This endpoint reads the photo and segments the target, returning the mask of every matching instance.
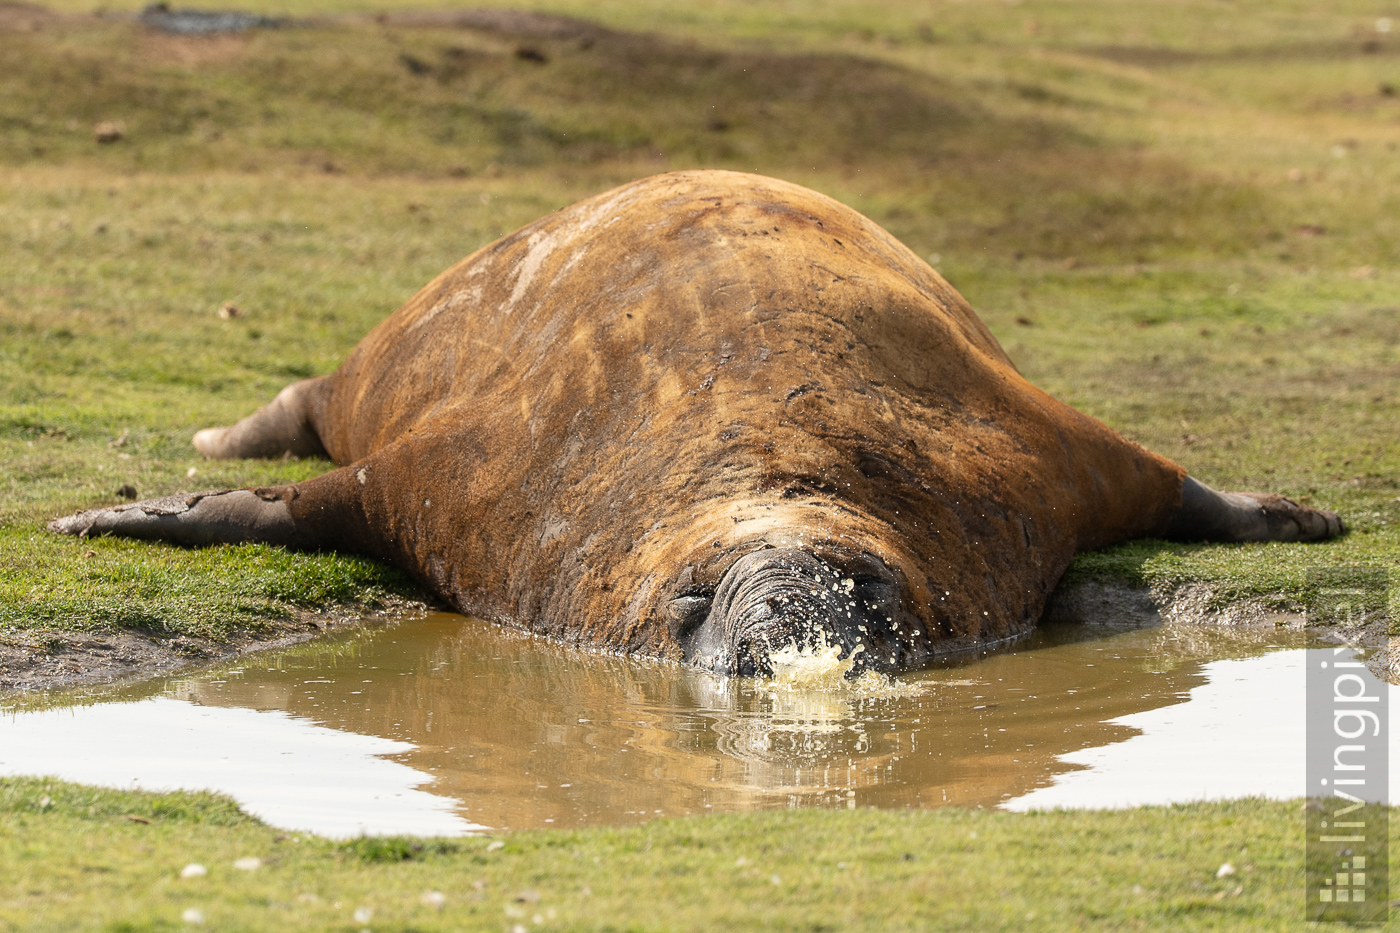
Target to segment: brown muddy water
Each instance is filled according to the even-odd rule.
[[[459,834],[471,831],[631,823],[664,816],[771,808],[1113,806],[1249,795],[1291,797],[1303,794],[1302,644],[1296,634],[1172,628],[1128,629],[1071,625],[1045,626],[1016,647],[890,681],[801,674],[785,680],[727,679],[658,662],[587,653],[460,616],[436,613],[423,619],[367,627],[278,652],[243,657],[231,664],[134,685],[11,698],[0,704],[0,774],[43,774],[103,785],[151,789],[208,788],[223,791],[272,824],[337,836],[371,833]]]

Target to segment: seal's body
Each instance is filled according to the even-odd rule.
[[[190,542],[264,540],[300,547],[349,549],[394,561],[462,612],[518,625],[569,641],[679,659],[726,672],[761,672],[779,645],[826,640],[880,670],[921,666],[934,654],[993,643],[1029,630],[1075,552],[1145,535],[1300,540],[1339,533],[1338,517],[1263,494],[1223,496],[1186,477],[1182,469],[1026,383],[967,303],[938,274],[871,221],[823,195],[773,179],[728,172],[685,172],[644,179],[559,211],[475,253],[438,277],[366,337],[335,374],[294,384],[262,411],[232,427],[199,432],[194,444],[211,458],[326,453],[343,468],[294,486],[165,500],[89,512],[55,522],[54,530],[158,537]]]

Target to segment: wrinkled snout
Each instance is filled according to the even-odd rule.
[[[879,559],[866,556],[839,561],[796,548],[773,548],[752,553],[736,561],[724,575],[711,598],[700,594],[679,597],[669,607],[687,662],[722,674],[771,675],[771,655],[785,648],[819,649],[838,645],[842,658],[855,657],[854,670],[894,670],[906,665],[912,627],[902,620],[899,585],[895,576]]]

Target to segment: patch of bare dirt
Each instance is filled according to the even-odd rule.
[[[416,28],[462,28],[495,33],[511,37],[562,40],[577,40],[596,39],[614,33],[594,23],[563,16],[518,10],[484,8],[479,9],[406,12],[377,14],[372,19],[383,24]]]
[[[1093,625],[1148,627],[1161,624],[1163,620],[1160,609],[1149,590],[1116,583],[1110,583],[1091,580],[1070,586],[1059,587],[1052,594],[1042,618],[1042,622],[1055,623],[1079,623]]]
[[[1305,633],[1326,642],[1364,646],[1375,650],[1369,656],[1368,664],[1375,674],[1390,683],[1400,685],[1400,640],[1390,637],[1390,618],[1383,612],[1363,614],[1348,622],[1313,620],[1302,606],[1289,606],[1280,598],[1259,597],[1222,602],[1216,589],[1205,583],[1189,584],[1170,589],[1141,587],[1120,583],[1093,580],[1062,587],[1053,592],[1042,622],[1074,622],[1115,627],[1164,624],[1176,626],[1178,633],[1195,629],[1229,630],[1242,633],[1273,631],[1281,629]]]
[[[371,621],[417,617],[429,611],[425,604],[408,600],[396,600],[367,617],[361,608],[343,607],[307,613],[285,621],[264,633],[243,635],[224,642],[186,636],[163,637],[155,633],[128,631],[106,633],[22,634],[0,641],[0,693],[28,691],[137,679],[216,662],[243,654],[288,646]]]
[[[1053,622],[1076,622],[1099,625],[1143,625],[1168,624],[1217,628],[1283,628],[1300,630],[1308,626],[1307,614],[1300,608],[1281,608],[1279,599],[1257,598],[1229,601],[1220,600],[1216,589],[1205,583],[1188,584],[1174,589],[1139,587],[1117,582],[1090,580],[1056,589],[1042,619]]]
[[[202,35],[186,35],[152,32],[143,36],[140,41],[140,53],[147,62],[159,64],[172,64],[187,67],[236,61],[246,53],[249,43],[246,33],[221,33]]]
[[[65,17],[42,6],[12,0],[0,0],[0,32],[9,31],[37,31],[60,21]]]
[[[1356,35],[1350,39],[1319,39],[1315,41],[1281,45],[1205,50],[1176,49],[1156,46],[1128,46],[1120,45],[1081,48],[1083,54],[1126,65],[1147,68],[1160,68],[1208,63],[1232,63],[1265,61],[1290,62],[1307,62],[1349,60],[1365,56],[1390,56],[1400,52],[1400,45],[1389,35],[1372,33]]]
[[[1260,598],[1251,598],[1226,602],[1219,600],[1217,590],[1208,584],[1198,583],[1181,586],[1171,590],[1150,590],[1152,601],[1158,606],[1164,621],[1175,624],[1206,626],[1217,628],[1284,628],[1300,630],[1308,625],[1307,614],[1300,609],[1278,607],[1279,601]]]

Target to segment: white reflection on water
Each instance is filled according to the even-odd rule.
[[[15,713],[0,719],[0,775],[39,774],[92,785],[152,791],[213,790],[232,796],[245,811],[276,826],[340,838],[366,834],[459,835],[483,828],[456,815],[458,801],[414,788],[434,780],[431,775],[383,757],[413,750],[409,743],[322,727],[282,712],[202,706],[161,696],[137,702],[111,703]]]
[[[1118,808],[1261,796],[1277,800],[1298,798],[1305,793],[1305,751],[1306,739],[1304,670],[1305,650],[1282,650],[1249,659],[1211,661],[1202,667],[1208,682],[1191,690],[1187,702],[1107,720],[1142,732],[1122,742],[1062,754],[1059,760],[1084,768],[1057,776],[1052,784],[1004,803],[1009,810]],[[1391,766],[1390,800],[1400,791],[1400,773]],[[1392,711],[1392,760],[1399,749],[1395,717]],[[1388,699],[1394,711],[1397,691],[1391,686]]]

